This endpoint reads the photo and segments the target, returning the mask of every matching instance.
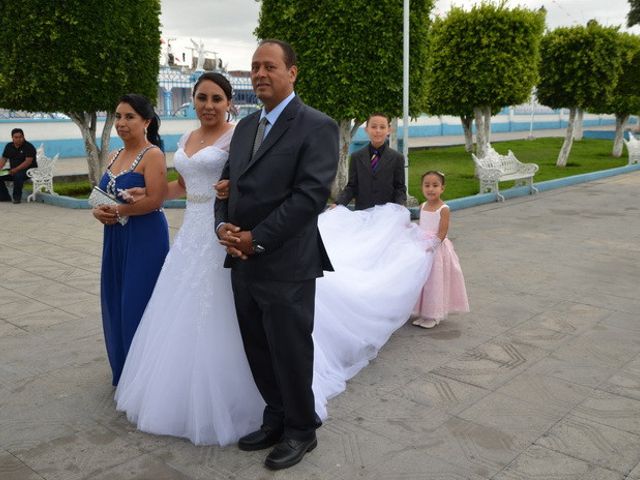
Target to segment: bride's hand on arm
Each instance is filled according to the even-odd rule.
[[[229,189],[230,183],[228,179],[224,179],[226,180],[221,180],[214,184],[214,188],[216,191],[216,198],[222,200],[228,199],[229,193]]]
[[[119,193],[121,198],[128,203],[136,203],[146,196],[146,187],[134,187],[124,190],[120,188]],[[184,181],[180,175],[178,179],[167,184],[167,194],[165,199],[172,199],[184,197],[186,193],[186,189],[184,185]]]
[[[119,189],[118,193],[121,199],[128,203],[132,203],[132,204],[137,202],[146,196],[146,187],[134,187],[127,189]]]
[[[186,188],[183,177],[179,175],[177,180],[172,181],[168,183],[167,194],[167,199],[172,199],[181,198],[186,195]]]

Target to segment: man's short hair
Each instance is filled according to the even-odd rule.
[[[15,128],[11,130],[11,137],[17,133],[22,134],[24,137],[24,133],[23,130],[20,128]]]
[[[265,39],[259,42],[259,46],[266,44],[275,44],[279,46],[283,51],[284,57],[284,61],[287,68],[290,68],[297,65],[297,56],[292,46],[288,43],[284,41],[276,39]]]

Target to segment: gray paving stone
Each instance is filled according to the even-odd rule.
[[[566,414],[566,410],[551,404],[537,404],[508,396],[494,391],[457,415],[466,420],[507,432],[525,442],[532,443],[541,435],[558,422]]]
[[[504,470],[492,478],[492,480],[533,480],[537,479],[544,480],[623,480],[623,474],[595,466],[587,462],[537,445],[533,445],[519,456]]]
[[[22,461],[48,480],[71,480],[93,478],[108,469],[122,464],[145,453],[141,450],[127,442],[126,438],[121,437],[102,427],[98,426],[90,430],[75,433],[42,443],[32,448],[12,450],[13,454]]]
[[[611,393],[598,390],[592,393],[579,405],[573,410],[573,414],[577,416],[635,434],[640,436],[640,401]]]
[[[89,473],[90,477],[84,477],[91,480],[189,480],[191,477],[171,467],[149,454],[145,454],[117,466],[103,470],[99,470]]]
[[[39,475],[13,455],[4,451],[0,451],[0,478],[3,480],[41,480],[44,478]]]
[[[546,351],[532,346],[510,342],[506,339],[500,338],[487,342],[467,352],[432,372],[439,375],[488,389],[495,389],[517,375],[540,359],[547,355]]]
[[[498,393],[503,394],[518,400],[536,405],[543,408],[550,407],[560,412],[567,412],[574,409],[591,394],[595,391],[591,388],[550,376],[525,372],[495,391]]]
[[[480,424],[457,417],[453,417],[428,436],[428,443],[424,449],[428,457],[436,457],[443,461],[454,464],[459,467],[483,478],[490,478],[506,466],[523,450],[530,445],[530,441],[508,430]]]
[[[557,424],[548,432],[536,441],[536,444],[547,448],[623,474],[627,473],[640,462],[640,437],[636,435],[579,417],[573,415],[569,415]]]

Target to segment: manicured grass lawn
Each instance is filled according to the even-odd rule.
[[[573,144],[567,167],[557,168],[555,164],[563,142],[563,138],[540,138],[532,140],[516,140],[491,144],[500,154],[506,154],[510,148],[520,161],[537,163],[541,168],[533,179],[537,182],[627,165],[626,150],[619,159],[611,157],[612,140],[586,139]],[[442,198],[447,200],[478,194],[479,182],[474,176],[474,165],[470,153],[465,152],[463,146],[454,146],[423,149],[410,152],[409,175],[409,192],[421,202],[425,200],[421,191],[420,177],[426,170],[438,170],[446,174],[446,190]],[[78,198],[86,198],[91,189],[88,180],[78,182],[55,182],[54,186],[57,193]],[[177,173],[173,169],[168,172],[169,181],[177,179]],[[499,185],[502,190],[512,187],[514,182],[504,182]]]
[[[495,150],[504,155],[510,148],[519,160],[526,163],[532,162],[541,166],[533,180],[537,182],[623,166],[627,164],[627,154],[625,150],[620,158],[611,157],[612,140],[586,139],[578,142],[574,141],[566,168],[559,168],[555,166],[562,144],[563,138],[541,138],[532,140],[517,140],[492,144]],[[446,200],[477,194],[479,190],[479,182],[474,176],[474,165],[470,153],[464,151],[464,146],[433,148],[409,152],[409,192],[421,202],[425,200],[421,190],[420,177],[427,170],[437,170],[446,174],[446,189],[442,197]],[[500,190],[512,187],[514,182],[501,182]]]

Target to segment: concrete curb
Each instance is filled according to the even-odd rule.
[[[640,170],[640,164],[635,164],[594,172],[534,183],[535,187],[541,192],[597,180]],[[64,196],[45,193],[39,193],[35,196],[37,202],[43,203],[64,208],[77,209],[90,209],[87,200]],[[451,210],[458,210],[496,202],[498,197],[492,193],[485,193],[451,200],[447,202]],[[516,187],[499,192],[507,199],[530,195],[528,187]],[[164,208],[185,208],[186,200],[169,200],[164,202]],[[412,220],[419,218],[419,207],[410,207]]]

